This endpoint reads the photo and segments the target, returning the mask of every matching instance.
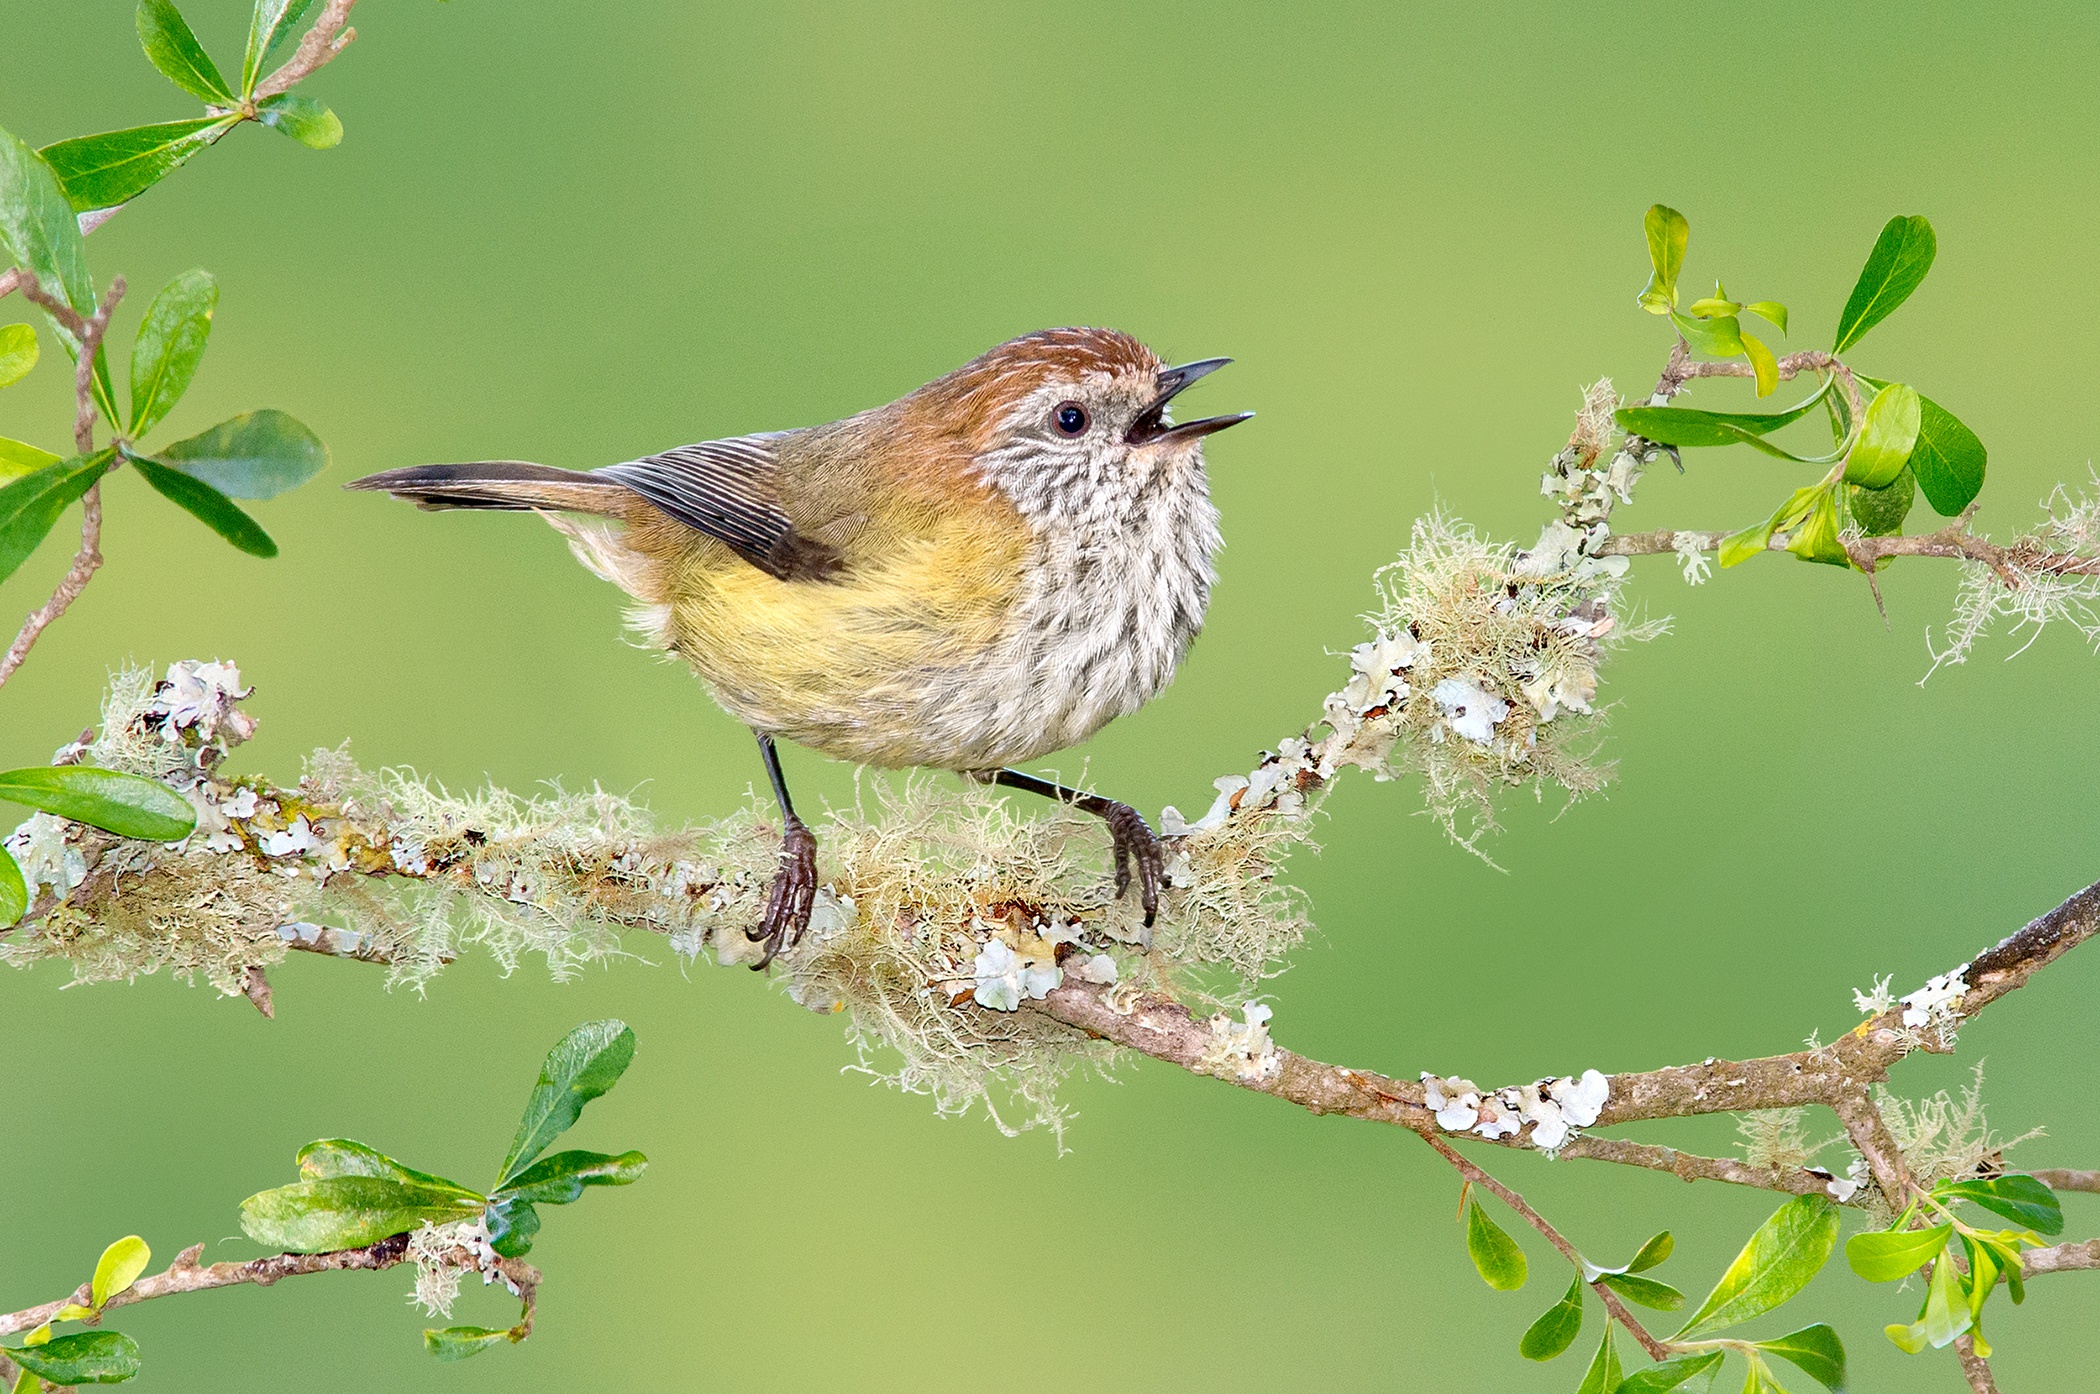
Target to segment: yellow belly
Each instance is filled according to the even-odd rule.
[[[969,764],[976,753],[943,736],[945,711],[1005,652],[1031,538],[1026,528],[980,514],[919,523],[859,557],[834,581],[783,581],[763,572],[710,539],[696,537],[670,569],[664,637],[710,687],[724,707],[748,724],[844,759],[886,766]]]

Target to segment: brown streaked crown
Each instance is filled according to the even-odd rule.
[[[946,434],[959,435],[973,451],[988,446],[995,426],[1010,405],[1051,381],[1080,382],[1093,375],[1155,377],[1164,363],[1149,348],[1128,334],[1106,328],[1070,327],[1039,330],[1007,341],[908,395],[899,404],[916,425],[938,422]]]

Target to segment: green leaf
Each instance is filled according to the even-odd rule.
[[[626,1185],[640,1179],[647,1167],[647,1158],[637,1150],[615,1156],[588,1151],[570,1150],[549,1155],[520,1172],[491,1197],[498,1201],[512,1199],[533,1203],[566,1204],[577,1200],[586,1186]]]
[[[28,888],[18,865],[11,854],[4,847],[0,847],[0,930],[18,922],[27,909],[29,902]]]
[[[39,357],[39,346],[33,327],[25,322],[0,327],[0,387],[10,386],[28,374],[34,367]]]
[[[1751,302],[1746,308],[1752,313],[1766,320],[1777,327],[1783,335],[1787,332],[1788,323],[1786,307],[1782,303],[1771,301]]]
[[[1466,1241],[1469,1254],[1482,1277],[1490,1287],[1499,1291],[1512,1291],[1522,1288],[1528,1276],[1528,1263],[1523,1252],[1513,1239],[1488,1216],[1476,1200],[1468,1208]]]
[[[139,1374],[141,1363],[138,1346],[130,1336],[116,1331],[95,1330],[77,1332],[24,1348],[0,1347],[16,1364],[53,1385],[112,1384],[128,1380]]]
[[[1972,1317],[1965,1297],[1960,1290],[1951,1256],[1944,1254],[1934,1265],[1923,1314],[1919,1321],[1910,1325],[1892,1324],[1884,1328],[1890,1340],[1909,1353],[1919,1353],[1928,1346],[1942,1349],[1973,1325]]]
[[[21,476],[0,486],[0,581],[12,574],[46,537],[66,507],[86,493],[108,469],[115,456],[107,449],[87,457],[74,457]]]
[[[1623,1371],[1614,1346],[1612,1324],[1607,1320],[1603,1339],[1576,1394],[1614,1394],[1621,1386]]]
[[[493,1250],[500,1256],[513,1258],[522,1256],[530,1250],[541,1223],[537,1210],[530,1202],[515,1199],[501,1201],[488,1207],[485,1218]]]
[[[1930,268],[1936,252],[1936,237],[1930,224],[1923,216],[1893,217],[1881,231],[1840,317],[1832,351],[1840,354],[1898,307],[1919,286]]]
[[[138,333],[131,360],[132,438],[142,437],[158,424],[186,391],[206,347],[219,292],[215,277],[200,268],[177,275],[155,298]]]
[[[1600,1280],[1624,1298],[1642,1306],[1661,1311],[1676,1311],[1684,1306],[1686,1300],[1682,1292],[1670,1285],[1659,1281],[1627,1273],[1603,1275]]]
[[[2031,1175],[2010,1173],[1996,1177],[1941,1183],[1935,1189],[1935,1196],[1967,1200],[2045,1235],[2056,1235],[2063,1231],[2064,1221],[2060,1202],[2051,1188]]]
[[[1683,1340],[1738,1324],[1784,1303],[1801,1290],[1823,1266],[1835,1246],[1839,1220],[1836,1207],[1826,1196],[1799,1196],[1780,1208],[1755,1233],[1698,1310],[1673,1339]]]
[[[1834,1394],[1844,1394],[1846,1377],[1846,1356],[1838,1335],[1831,1326],[1819,1323],[1774,1339],[1757,1343],[1758,1349],[1790,1361]]]
[[[308,428],[281,410],[265,409],[239,415],[154,453],[154,459],[208,484],[233,499],[268,499],[308,481],[328,464],[328,450]]]
[[[313,149],[329,149],[339,144],[343,136],[342,122],[329,108],[309,97],[287,93],[266,100],[258,106],[261,121]]]
[[[195,810],[188,801],[165,786],[144,777],[88,766],[28,767],[0,773],[0,800],[35,808],[131,838],[170,842],[187,836],[195,826]]]
[[[1719,566],[1726,569],[1751,559],[1767,550],[1774,530],[1773,524],[1769,521],[1721,538],[1717,551]]]
[[[465,1359],[503,1342],[515,1343],[520,1339],[515,1328],[494,1329],[471,1326],[456,1326],[440,1329],[425,1329],[423,1334],[426,1351],[440,1361],[455,1361]]]
[[[512,1184],[524,1168],[559,1135],[575,1123],[584,1104],[610,1090],[632,1060],[636,1041],[632,1030],[615,1018],[581,1024],[565,1036],[547,1056],[515,1137],[499,1171],[498,1188]]]
[[[1670,1231],[1662,1231],[1646,1241],[1626,1267],[1625,1272],[1639,1273],[1660,1265],[1670,1256],[1674,1248],[1674,1239]]]
[[[285,41],[312,4],[314,0],[256,0],[242,70],[242,97],[250,96],[262,75],[263,66],[278,46]]]
[[[1666,1394],[1693,1378],[1712,1371],[1722,1363],[1724,1357],[1722,1351],[1711,1351],[1692,1356],[1682,1357],[1658,1364],[1630,1375],[1618,1387],[1618,1394]]]
[[[362,1247],[415,1228],[426,1220],[436,1225],[471,1218],[483,1209],[479,1199],[455,1189],[413,1185],[381,1177],[343,1176],[302,1182],[253,1195],[241,1204],[241,1228],[256,1242],[290,1252],[315,1253]]]
[[[1815,408],[1831,391],[1832,382],[1826,381],[1817,392],[1796,406],[1777,413],[1718,413],[1689,408],[1662,406],[1641,406],[1622,408],[1615,412],[1615,422],[1622,430],[1662,444],[1690,447],[1718,447],[1742,442],[1745,436],[1761,436],[1796,421]]]
[[[1845,479],[1869,488],[1882,488],[1891,483],[1909,459],[1920,431],[1921,408],[1919,394],[1905,384],[1893,383],[1881,388],[1866,409],[1861,428],[1846,461]]]
[[[1658,204],[1650,207],[1644,217],[1644,227],[1652,265],[1651,289],[1661,292],[1674,305],[1676,297],[1676,283],[1681,270],[1688,242],[1688,223],[1682,214],[1664,205]]]
[[[1980,1323],[1981,1311],[1997,1281],[1998,1272],[1994,1256],[1988,1245],[1978,1243],[1965,1236],[1963,1242],[1969,1261],[1970,1269],[1966,1285],[1972,1325]]]
[[[1915,476],[1907,465],[1886,488],[1867,489],[1855,484],[1846,486],[1847,505],[1864,536],[1881,536],[1899,533],[1915,499],[1916,489]]]
[[[1703,320],[1673,312],[1672,322],[1693,350],[1717,358],[1729,358],[1744,353],[1739,321],[1732,315]]]
[[[1924,1230],[1872,1231],[1855,1234],[1845,1243],[1847,1262],[1856,1274],[1868,1281],[1877,1283],[1898,1281],[1916,1272],[1944,1247],[1953,1230],[1951,1223]]]
[[[85,317],[96,312],[95,293],[74,208],[67,199],[55,172],[13,133],[0,128],[0,242],[17,265],[31,272],[46,296],[60,300]],[[70,350],[77,352],[77,341],[68,329],[55,325],[55,331]]]
[[[1745,354],[1754,369],[1757,397],[1767,397],[1775,390],[1779,381],[1777,362],[1769,349],[1762,341],[1747,333],[1740,333],[1739,337]]]
[[[278,555],[278,547],[266,531],[218,489],[188,474],[139,456],[129,456],[134,467],[153,489],[201,521],[238,549],[261,558],[272,558]]]
[[[176,6],[168,0],[140,0],[136,13],[136,25],[141,44],[153,65],[181,88],[209,104],[231,106],[236,100],[213,61],[206,53]]]
[[[1811,506],[1792,528],[1785,550],[1808,561],[1843,566],[1852,564],[1841,542],[1836,492],[1834,488],[1817,488]]]
[[[62,457],[16,440],[0,437],[0,484],[5,484],[26,475],[60,462]]]
[[[1909,462],[1930,504],[1943,516],[1955,516],[1975,498],[1983,483],[1988,459],[1985,447],[1968,427],[1935,401],[1920,394],[1920,428]],[[1856,373],[1857,380],[1878,392],[1890,384]]]
[[[1527,1329],[1520,1341],[1520,1354],[1523,1358],[1541,1362],[1556,1358],[1568,1349],[1579,1334],[1583,1318],[1584,1285],[1579,1272],[1565,1296],[1546,1311]]]
[[[1708,297],[1694,302],[1688,309],[1688,313],[1695,318],[1710,318],[1735,315],[1744,308],[1741,304],[1724,298]]]
[[[297,1153],[296,1162],[302,1176],[312,1181],[351,1176],[377,1177],[426,1188],[451,1191],[478,1204],[486,1198],[453,1180],[414,1169],[364,1144],[349,1139],[323,1139],[308,1144]]]
[[[100,133],[57,142],[38,151],[57,176],[69,202],[77,212],[114,207],[136,197],[239,123],[238,116],[209,116]]]
[[[91,1283],[91,1304],[97,1310],[106,1305],[110,1298],[128,1289],[144,1271],[151,1259],[151,1248],[138,1236],[132,1234],[110,1244],[99,1258]]]

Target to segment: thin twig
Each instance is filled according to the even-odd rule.
[[[2100,1170],[2040,1169],[2030,1173],[2054,1190],[2090,1193],[2100,1193]]]
[[[1953,1342],[1964,1375],[1974,1394],[2000,1394],[1986,1360],[1976,1353],[1972,1334],[1965,1332]]]
[[[184,1250],[166,1271],[139,1279],[131,1287],[107,1300],[104,1310],[173,1295],[247,1284],[268,1287],[284,1278],[331,1271],[388,1269],[407,1259],[410,1235],[403,1233],[360,1248],[314,1254],[281,1253],[246,1261],[230,1261],[200,1267],[201,1243]],[[69,1303],[88,1304],[91,1296],[87,1283],[69,1296],[0,1316],[0,1337],[30,1330],[56,1318],[58,1311]],[[498,1257],[494,1262],[495,1271],[531,1308],[542,1274],[523,1260]],[[463,1246],[447,1256],[457,1267],[480,1272],[480,1260]]]
[[[1516,1192],[1473,1163],[1432,1132],[1420,1133],[1426,1142],[1468,1179],[1499,1197],[1545,1237],[1581,1274],[1584,1270],[1584,1258],[1564,1237]],[[1651,1358],[1659,1362],[1669,1359],[1670,1349],[1645,1329],[1616,1294],[1600,1278],[1589,1283],[1608,1311],[1638,1342]]]

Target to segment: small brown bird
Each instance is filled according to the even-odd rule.
[[[1200,442],[1252,413],[1170,424],[1168,406],[1183,389],[1230,360],[1213,358],[1172,367],[1119,331],[1068,327],[1020,336],[896,401],[826,425],[702,442],[585,473],[513,461],[411,467],[371,475],[347,487],[386,491],[427,508],[533,509],[566,534],[579,561],[639,601],[632,623],[656,645],[685,659],[722,706],[753,729],[783,818],[782,860],[753,940],[765,940],[761,968],[806,928],[816,886],[815,839],[794,812],[774,744],[787,738],[841,759],[887,767],[928,766],[1051,797],[1103,818],[1112,837],[1119,897],[1136,871],[1146,923],[1154,921],[1164,858],[1156,837],[1133,807],[1009,768],[1074,744],[1163,691],[1204,620],[1220,540]]]

